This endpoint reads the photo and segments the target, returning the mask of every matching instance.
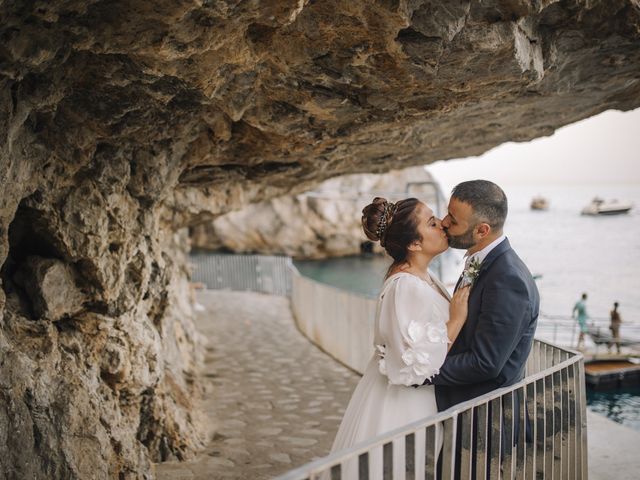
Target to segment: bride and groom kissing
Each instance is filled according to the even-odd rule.
[[[378,197],[363,209],[362,226],[367,237],[379,243],[393,259],[378,299],[374,331],[375,352],[353,394],[344,415],[332,448],[332,452],[348,448],[386,432],[432,415],[501,387],[513,385],[524,378],[525,364],[532,346],[539,310],[539,295],[532,275],[510,245],[503,231],[508,209],[506,196],[500,187],[490,181],[474,180],[461,183],[453,189],[446,216],[441,221],[427,205],[412,197],[392,203]],[[451,297],[440,282],[428,273],[429,262],[449,248],[467,249],[465,268]],[[351,462],[350,472],[344,472],[342,478],[357,478],[357,462]],[[440,448],[442,434],[438,430],[435,449]],[[460,448],[458,444],[455,455],[459,464]]]

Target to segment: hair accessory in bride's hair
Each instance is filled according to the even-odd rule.
[[[395,214],[396,206],[394,203],[386,202],[383,213],[379,221],[376,233],[379,239],[382,246],[384,246],[384,241],[383,237],[388,225]]]
[[[388,212],[389,207],[389,203],[385,203],[384,209],[377,226],[376,234],[379,239],[381,239],[387,225],[386,217]]]

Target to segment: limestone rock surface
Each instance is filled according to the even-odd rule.
[[[363,233],[360,221],[362,208],[378,195],[392,201],[411,196],[417,196],[435,210],[438,206],[443,207],[443,198],[432,178],[423,167],[411,167],[383,174],[354,174],[339,177],[325,181],[312,191],[297,195],[280,197],[248,206],[238,211],[234,211],[218,217],[214,221],[196,225],[190,229],[192,247],[210,250],[224,250],[241,253],[281,254],[299,258],[314,259],[357,254],[361,253],[364,243],[375,251],[382,252],[378,243],[371,244]]]
[[[53,321],[61,319],[65,315],[72,315],[77,313],[81,310],[84,299],[82,294],[76,286],[71,269],[64,263],[56,259],[46,259],[32,256],[27,258],[15,276],[16,283],[26,292],[35,318],[45,318]]]
[[[303,192],[334,176],[353,173],[377,173],[443,159],[478,154],[505,141],[522,141],[550,134],[557,128],[608,109],[626,110],[640,106],[640,5],[637,0],[219,0],[29,0],[0,0],[0,460],[0,478],[150,478],[150,462],[189,456],[203,443],[196,405],[202,348],[192,320],[185,249],[189,248],[183,228],[252,203]],[[67,303],[54,297],[61,291],[72,292]],[[54,288],[47,279],[60,278],[62,283]]]

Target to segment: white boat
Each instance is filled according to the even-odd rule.
[[[617,200],[606,201],[600,198],[595,197],[588,206],[583,209],[581,213],[584,215],[610,215],[623,214],[629,212],[633,206],[630,202],[620,202]]]

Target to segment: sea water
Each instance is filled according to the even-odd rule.
[[[587,293],[587,313],[594,318],[607,318],[614,302],[619,301],[619,310],[625,322],[640,323],[640,186],[554,186],[526,186],[505,188],[510,204],[509,214],[505,230],[514,248],[533,273],[541,275],[538,285],[541,295],[542,311],[550,315],[570,315],[573,306],[583,292]],[[581,209],[595,196],[634,202],[634,208],[627,214],[611,216],[586,216],[580,214]],[[546,211],[534,211],[529,208],[531,198],[539,194],[550,200],[550,208]]]

